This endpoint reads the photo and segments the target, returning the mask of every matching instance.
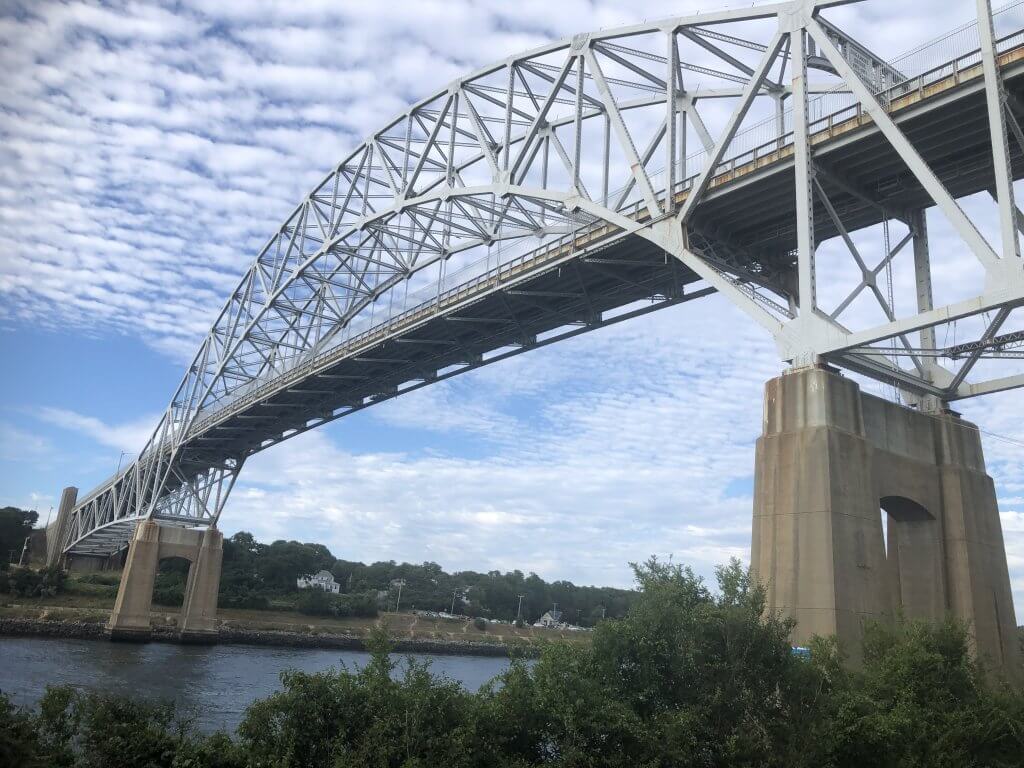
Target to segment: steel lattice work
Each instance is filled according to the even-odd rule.
[[[797,0],[574,36],[478,70],[414,105],[372,135],[318,184],[268,242],[228,300],[183,378],[162,420],[135,462],[85,497],[59,526],[60,551],[106,555],[122,547],[142,516],[190,526],[215,522],[246,457],[295,434],[448,376],[649,311],[719,292],[774,336],[782,360],[798,365],[824,361],[891,384],[919,408],[1023,385],[1024,375],[971,376],[1019,357],[1024,284],[1012,181],[1023,172],[1024,31],[998,37],[987,1],[978,1],[980,20],[891,63],[844,34],[821,14],[840,0]],[[976,285],[937,305],[923,210],[935,206],[958,236],[956,259],[977,270]],[[989,191],[998,210],[998,244],[991,245],[964,211],[963,197]],[[893,265],[912,262],[913,290],[898,314]],[[938,334],[959,321],[971,338],[939,345]],[[877,304],[875,320],[862,310],[865,299]]]

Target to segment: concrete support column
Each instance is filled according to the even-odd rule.
[[[116,601],[108,626],[112,639],[148,640],[151,630],[150,612],[155,578],[160,559],[168,557],[181,557],[189,560],[190,565],[179,626],[181,640],[187,642],[214,642],[218,634],[217,603],[223,551],[223,535],[214,527],[202,530],[160,525],[149,518],[140,523],[131,542]]]
[[[766,384],[763,432],[757,443],[753,510],[752,571],[767,590],[768,608],[796,619],[792,640],[802,646],[815,635],[835,635],[855,664],[860,655],[863,619],[888,621],[898,612],[911,619],[939,620],[950,614],[968,625],[980,661],[1011,678],[1021,674],[1016,627],[1007,563],[993,480],[986,474],[978,428],[951,414],[922,413],[861,392],[856,384],[827,369],[807,367],[791,371]],[[881,532],[882,509],[888,516],[888,552]]]
[[[150,612],[154,582],[160,556],[160,527],[154,520],[148,519],[139,523],[132,539],[114,607],[108,625],[111,639],[148,640],[151,629]]]
[[[63,540],[71,514],[76,504],[78,489],[74,487],[66,487],[62,493],[56,520],[49,525],[46,530],[47,566],[51,567],[57,565],[61,559]]]
[[[879,505],[871,481],[871,449],[865,431],[858,385],[821,368],[803,368],[769,381],[765,390],[763,436],[757,441],[754,495],[752,570],[767,589],[768,607],[796,619],[793,642],[803,646],[815,635],[835,635],[855,660],[859,656],[863,618],[886,620],[891,615]]]
[[[218,595],[223,553],[223,535],[217,528],[212,526],[202,533],[197,555],[190,568],[185,593],[180,625],[181,638],[183,642],[209,642],[215,640],[219,631],[217,617]]]
[[[1020,658],[1011,588],[994,484],[986,473],[980,435],[975,425],[948,414],[937,421],[936,451],[941,481],[943,536],[949,612],[969,625],[980,659],[1011,674],[1020,674]]]

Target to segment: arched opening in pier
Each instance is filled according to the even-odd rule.
[[[886,578],[892,609],[909,618],[937,618],[942,615],[944,603],[944,587],[942,575],[941,538],[938,521],[924,506],[912,499],[901,496],[886,496],[880,499],[882,530],[886,560]]]
[[[152,604],[164,608],[180,609],[184,601],[189,574],[192,565],[189,559],[178,556],[160,558],[154,582],[152,597]]]

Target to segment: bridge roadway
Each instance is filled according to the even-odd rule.
[[[600,221],[501,265],[309,358],[209,413],[201,411],[190,427],[186,450],[190,467],[217,466],[230,457],[247,456],[314,427],[433,382],[606,325],[714,293],[694,272],[647,240]],[[796,221],[792,135],[788,135],[721,163],[690,223],[690,248],[747,278],[733,283],[783,313],[788,310],[759,292],[759,285],[796,301]],[[982,69],[975,54],[968,64],[952,62],[892,88],[881,101],[936,175],[957,198],[989,189],[993,175]],[[931,199],[870,119],[855,107],[811,123],[817,177],[849,231],[879,223],[887,210],[899,217],[932,205]],[[999,59],[1010,110],[1024,123],[1024,35],[1017,33],[1001,44]],[[118,520],[75,542],[69,552],[96,555],[118,551],[130,536],[137,519]],[[821,243],[840,234],[818,199],[814,213],[815,241]],[[1014,179],[1024,175],[1024,158],[1011,140],[1011,161]],[[649,221],[648,211],[639,203],[620,213],[637,222]],[[676,201],[683,203],[695,176],[677,184]],[[116,476],[79,501],[79,508],[109,488]],[[164,492],[177,488],[172,478]]]

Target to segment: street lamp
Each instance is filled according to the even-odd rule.
[[[117,468],[115,472],[115,477],[120,473],[120,467],[124,457],[132,455],[134,454],[130,452],[121,451],[117,464]]]

